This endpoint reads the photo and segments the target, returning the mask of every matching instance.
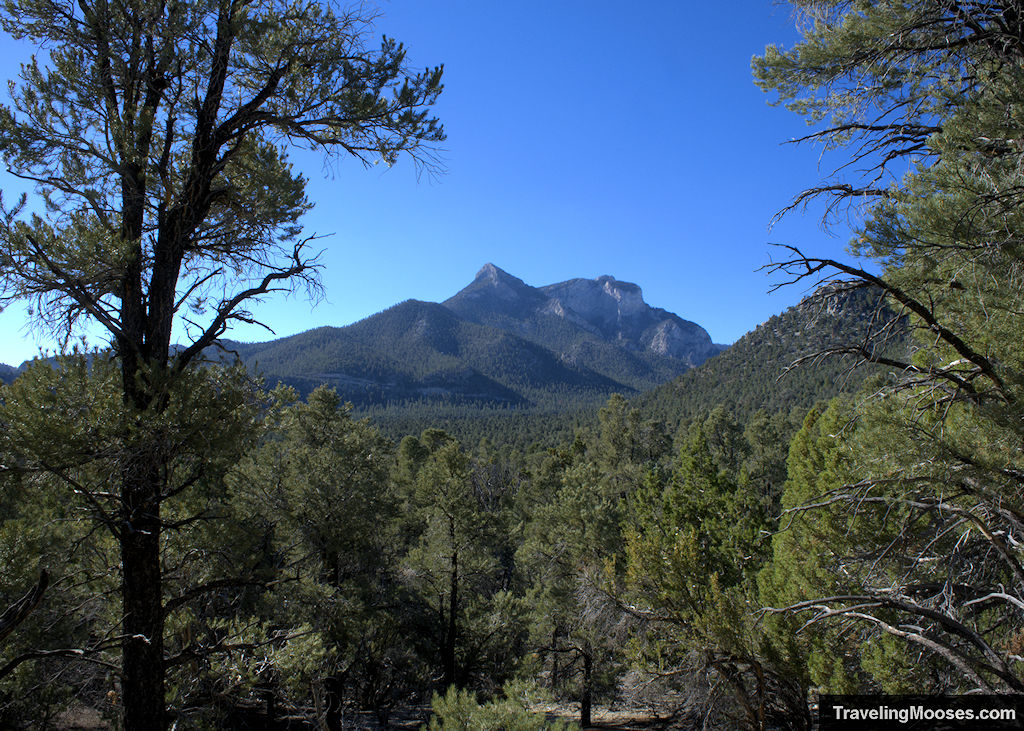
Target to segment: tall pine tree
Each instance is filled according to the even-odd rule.
[[[337,156],[392,163],[404,154],[429,160],[429,146],[444,136],[428,109],[441,90],[441,68],[408,73],[403,46],[387,38],[377,50],[365,45],[371,19],[361,5],[349,13],[328,3],[288,0],[254,3],[240,0],[108,2],[104,0],[9,0],[0,19],[4,31],[48,50],[25,65],[11,88],[11,105],[0,109],[0,153],[12,172],[35,184],[35,206],[22,201],[5,204],[0,222],[0,303],[27,298],[41,320],[66,337],[85,320],[105,328],[120,365],[125,430],[119,440],[124,452],[112,489],[94,495],[113,519],[105,522],[120,548],[123,612],[123,699],[127,729],[165,728],[164,593],[160,560],[165,504],[180,489],[167,479],[175,437],[155,427],[180,396],[183,375],[233,322],[253,320],[246,306],[263,295],[304,282],[316,289],[316,263],[302,234],[300,217],[309,207],[303,180],[287,163],[285,147],[292,144]]]

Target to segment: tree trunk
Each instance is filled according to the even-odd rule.
[[[324,684],[326,709],[325,714],[325,723],[327,731],[341,731],[343,722],[343,702],[344,684],[341,678],[335,673],[326,678]]]
[[[592,706],[593,659],[589,651],[582,654],[583,662],[583,676],[580,715],[581,728],[591,726]]]
[[[458,551],[453,551],[451,558],[450,589],[450,596],[447,635],[444,651],[443,666],[443,681],[446,688],[456,683],[456,651],[458,600]],[[452,538],[454,544],[454,527],[452,527]]]
[[[552,654],[551,687],[552,693],[557,697],[560,681],[559,677],[560,673],[560,669],[558,643],[558,636],[557,629],[553,629],[551,641]]]
[[[12,633],[17,626],[27,618],[40,603],[49,583],[49,574],[44,568],[36,585],[26,594],[0,614],[0,642]]]
[[[150,499],[141,501],[148,508],[143,508],[136,518],[130,508],[128,518],[121,527],[122,590],[124,618],[123,665],[123,685],[124,719],[126,731],[160,731],[166,727],[164,699],[163,612],[160,554],[159,500]],[[126,486],[126,493],[136,489],[148,491],[151,499],[156,488],[150,484]]]

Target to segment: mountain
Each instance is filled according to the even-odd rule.
[[[15,379],[20,373],[20,368],[13,367],[5,364],[0,364],[0,383],[9,383]]]
[[[467,320],[508,330],[559,352],[568,360],[591,353],[580,353],[584,343],[598,344],[605,351],[616,350],[671,359],[690,366],[697,365],[721,350],[702,327],[661,309],[650,307],[643,299],[640,286],[605,276],[594,279],[574,279],[538,288],[530,286],[492,264],[487,264],[478,273],[473,282],[442,304]]]
[[[715,345],[700,326],[645,303],[638,286],[611,278],[577,279],[536,288],[488,263],[469,285],[441,304],[409,300],[347,327],[323,327],[267,343],[224,342],[220,344],[266,376],[270,384],[283,380],[304,394],[325,383],[400,435],[437,422],[440,412],[452,428],[465,422],[467,435],[480,428],[481,419],[494,421],[496,430],[509,431],[508,419],[523,412],[568,414],[569,422],[555,424],[571,435],[573,419],[586,418],[584,408],[602,403],[613,391],[632,395],[641,412],[674,425],[723,404],[743,420],[761,408],[772,413],[805,408],[843,392],[854,392],[873,371],[848,358],[814,359],[794,369],[792,363],[830,348],[862,341],[871,328],[894,317],[877,290],[826,287],[749,332],[728,349]],[[886,348],[903,357],[911,347],[907,333],[894,331]],[[516,422],[526,443],[542,422]],[[0,365],[0,380],[11,381],[21,369]]]
[[[237,354],[273,381],[282,380],[305,392],[322,383],[335,387],[343,397],[361,406],[423,402],[560,409],[583,402],[597,402],[614,392],[636,393],[671,379],[722,350],[700,326],[644,302],[639,286],[606,276],[595,280],[575,279],[537,289],[491,264],[486,264],[470,284],[441,304],[409,300],[347,327],[325,327],[266,343],[230,345]]]
[[[905,325],[887,305],[880,290],[869,288],[848,289],[840,285],[826,285],[794,306],[768,320],[742,337],[720,355],[637,398],[635,404],[650,417],[664,419],[673,425],[722,405],[744,420],[760,408],[772,414],[794,408],[805,409],[840,394],[856,391],[870,374],[882,372],[877,367],[861,365],[851,356],[814,357],[828,350],[863,342],[883,323],[892,322],[886,342],[875,344],[904,359],[912,346]],[[802,363],[794,367],[794,362],[801,359]]]

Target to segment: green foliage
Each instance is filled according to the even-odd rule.
[[[275,629],[267,622],[252,618],[217,620],[211,624],[225,652],[215,654],[197,680],[208,687],[213,697],[212,702],[189,708],[182,715],[192,725],[207,723],[211,728],[224,723],[233,714],[233,706],[264,702],[269,694],[278,703],[287,708],[300,708],[316,693],[319,683],[335,660],[323,637],[306,625],[296,625],[285,630]],[[217,700],[230,699],[230,703],[221,707]]]
[[[181,493],[164,515],[167,521],[181,528],[166,542],[163,599],[174,604],[178,595],[217,574],[220,544],[205,529],[209,520],[225,517],[227,501],[226,474],[263,432],[264,399],[240,369],[215,368],[186,373],[168,396],[168,403],[143,425],[130,418],[121,396],[118,364],[106,358],[77,356],[60,359],[58,369],[39,363],[0,391],[0,464],[0,501],[4,508],[0,525],[0,552],[4,557],[0,601],[5,606],[45,567],[52,579],[39,607],[1,650],[3,663],[15,663],[2,713],[9,724],[20,718],[43,719],[62,711],[72,699],[116,715],[118,707],[107,700],[121,693],[115,669],[119,658],[122,611],[119,601],[119,497],[111,488],[111,477],[132,468],[134,440],[149,440],[167,455],[163,483],[168,494]],[[67,679],[65,683],[53,683],[55,676]]]
[[[865,379],[880,370],[859,364],[856,354],[826,358],[815,357],[824,352],[856,344],[869,334],[878,320],[889,320],[894,316],[878,290],[865,289],[846,292],[825,288],[808,297],[798,305],[770,318],[718,355],[670,382],[652,389],[638,398],[635,403],[644,413],[676,426],[686,419],[700,418],[720,405],[746,423],[759,410],[772,415],[796,410],[801,414],[817,403],[826,401],[842,393],[855,393]],[[898,324],[885,347],[890,353],[905,353],[910,347],[909,339]],[[806,360],[794,369],[794,362]]]
[[[240,463],[232,478],[232,511],[241,529],[236,543],[249,558],[248,581],[263,579],[265,587],[238,597],[239,620],[245,620],[248,612],[259,612],[276,627],[308,626],[324,642],[330,656],[322,665],[314,689],[323,685],[328,713],[339,713],[343,701],[336,678],[344,674],[347,694],[369,708],[382,713],[402,697],[403,687],[417,684],[422,667],[401,640],[401,619],[386,608],[393,601],[396,566],[401,555],[396,520],[398,504],[388,478],[393,459],[391,446],[368,422],[352,419],[350,404],[342,404],[336,393],[323,387],[311,393],[306,402],[290,405],[275,416],[271,433],[259,450]]]
[[[832,595],[855,590],[857,581],[839,570],[846,552],[848,532],[865,524],[851,521],[842,506],[836,503],[811,510],[812,506],[846,483],[851,475],[850,457],[839,448],[839,440],[844,431],[853,429],[850,406],[836,399],[823,413],[813,409],[790,444],[787,481],[782,496],[782,512],[777,533],[772,538],[772,561],[758,575],[760,601],[770,607],[782,607],[822,595]],[[860,634],[850,638],[834,633],[799,633],[801,620],[786,614],[769,614],[765,620],[766,628],[776,645],[801,674],[806,674],[805,681],[825,692],[843,693],[856,692],[862,677],[859,667],[857,644],[865,639]]]
[[[443,696],[435,694],[431,706],[434,715],[423,728],[427,731],[570,731],[579,727],[562,720],[548,720],[543,713],[534,711],[523,705],[515,690],[516,686],[506,687],[506,698],[480,704],[471,692],[452,688]]]
[[[211,368],[164,412],[168,425],[175,413],[198,419],[201,402],[222,389],[216,423],[196,421],[197,437],[220,446],[199,479],[165,513],[186,522],[164,540],[168,705],[190,723],[214,727],[266,709],[312,720],[371,710],[381,717],[440,685],[492,693],[513,676],[539,677],[557,696],[591,704],[620,694],[624,675],[668,668],[738,677],[753,671],[759,631],[749,615],[749,578],[764,560],[763,532],[773,500],[787,418],[760,414],[745,427],[720,409],[679,435],[677,458],[665,428],[617,396],[608,401],[591,428],[563,447],[519,457],[485,439],[471,455],[440,428],[404,439],[395,450],[368,422],[356,420],[334,391],[317,389],[302,403],[286,388],[265,396],[232,390],[230,373]],[[84,407],[119,411],[116,369],[69,361],[65,373],[39,366],[36,401],[26,402],[31,377],[8,389],[42,428],[58,413],[79,414]],[[25,533],[16,519],[0,527],[0,536],[27,556],[64,545],[50,528]],[[502,700],[481,711],[464,696],[440,718],[463,713],[500,724],[541,722]],[[111,420],[97,412],[85,422],[68,417],[64,442],[86,450],[103,444],[102,430]],[[38,692],[31,703],[8,704],[9,719],[55,714],[60,700]],[[16,687],[43,689],[49,668],[26,662]],[[92,672],[90,704],[116,712],[103,695],[117,684]],[[38,563],[29,563],[12,583],[12,595],[32,582]],[[70,645],[103,624],[97,617],[68,636]],[[99,598],[103,621],[116,624],[116,606]],[[58,377],[81,379],[71,391],[51,388]],[[6,494],[19,514],[31,515],[16,490]],[[192,463],[188,449],[179,453],[183,479]],[[720,662],[727,651],[743,661],[730,670]],[[26,648],[39,641],[33,625],[25,625]],[[97,564],[96,574],[105,578],[116,556]],[[70,687],[45,689],[70,698]]]
[[[965,6],[892,1],[872,3],[795,2],[805,22],[803,41],[790,50],[771,48],[753,63],[759,83],[813,123],[825,123],[810,136],[832,149],[849,147],[856,162],[867,163],[870,178],[855,185],[833,179],[801,196],[829,195],[833,211],[872,201],[852,251],[874,260],[882,275],[835,260],[806,257],[794,248],[793,259],[776,267],[798,279],[813,273],[833,273],[877,286],[906,313],[919,345],[912,357],[886,357],[869,347],[859,349],[861,356],[897,369],[897,380],[857,406],[858,428],[837,433],[831,446],[821,433],[805,446],[794,442],[794,459],[811,464],[817,456],[844,464],[845,474],[818,484],[791,468],[794,493],[823,507],[808,513],[804,544],[792,543],[780,560],[793,566],[798,550],[820,551],[812,569],[784,569],[816,597],[794,606],[818,621],[829,620],[848,637],[857,632],[868,647],[862,667],[882,689],[914,687],[938,692],[1021,691],[1024,681],[1016,646],[1022,630],[1019,612],[1024,585],[1020,556],[1022,393],[1024,374],[1021,347],[1021,149],[1014,143],[1024,129],[1021,25],[1003,22],[1019,12],[1012,3],[986,2]],[[811,668],[821,678],[836,664],[823,657]],[[844,666],[836,685],[848,688],[853,676]],[[781,576],[774,586],[781,592],[788,581]],[[835,634],[814,628],[826,641]]]
[[[35,203],[0,201],[0,306],[28,299],[38,325],[52,329],[65,347],[80,326],[91,323],[107,332],[120,374],[116,389],[88,391],[112,401],[103,421],[83,421],[100,413],[79,394],[33,394],[39,405],[55,411],[56,436],[46,436],[29,412],[2,417],[14,436],[6,439],[19,469],[49,472],[88,505],[87,513],[116,539],[120,556],[121,626],[97,631],[97,636],[121,638],[123,722],[129,730],[166,728],[166,671],[175,664],[165,653],[165,588],[191,592],[164,572],[189,574],[185,538],[163,541],[166,534],[213,518],[223,503],[222,477],[253,432],[258,403],[236,369],[200,369],[200,356],[236,320],[252,322],[248,302],[298,282],[317,290],[315,257],[308,256],[299,218],[310,209],[303,178],[287,162],[287,144],[388,164],[445,138],[429,109],[441,90],[441,68],[410,74],[401,45],[384,37],[378,51],[364,45],[371,17],[363,7],[347,11],[319,2],[215,3],[65,3],[9,0],[0,18],[5,33],[47,50],[23,65],[0,111],[0,153],[11,173],[33,181]],[[78,413],[65,414],[62,406],[78,401]],[[69,372],[56,391],[75,381]],[[207,502],[195,494],[212,490]],[[109,378],[112,369],[95,366]]]
[[[408,436],[400,445],[396,473],[400,489],[405,491],[402,530],[409,545],[401,562],[402,581],[419,607],[418,644],[435,659],[444,686],[473,684],[492,690],[515,672],[520,662],[525,609],[522,597],[512,594],[510,558],[515,535],[507,516],[516,486],[515,476],[497,468],[496,464],[471,459],[454,440],[440,430],[426,430],[419,440]]]
[[[756,604],[754,576],[768,558],[765,537],[771,524],[766,486],[751,479],[779,472],[767,457],[770,446],[746,440],[764,434],[766,418],[745,430],[721,407],[688,429],[671,473],[648,472],[644,486],[631,495],[624,524],[625,546],[625,599],[643,621],[630,646],[633,662],[639,671],[649,676],[663,694],[675,697],[674,714],[691,721],[736,728],[763,728],[765,723],[796,722],[802,717],[802,688],[789,667],[780,664],[751,611]]]
[[[835,570],[844,547],[835,540],[853,527],[841,505],[826,505],[812,512],[808,508],[850,480],[852,469],[849,455],[838,447],[844,431],[855,428],[849,406],[837,399],[822,413],[813,409],[805,419],[803,428],[795,435],[790,445],[788,463],[788,478],[783,491],[781,507],[783,511],[778,531],[772,538],[773,561],[771,567],[761,575],[763,594],[771,603],[794,601],[824,590],[828,593],[836,593],[841,589]]]
[[[526,521],[516,560],[527,577],[533,611],[529,633],[539,661],[554,693],[580,700],[582,722],[587,725],[592,701],[610,695],[625,668],[621,649],[632,622],[608,593],[606,584],[616,585],[624,563],[623,520],[627,499],[642,486],[648,471],[657,471],[670,446],[662,425],[647,421],[620,396],[614,395],[600,412],[596,431],[589,435],[579,434],[570,447],[535,455],[528,491],[522,493],[517,509]]]

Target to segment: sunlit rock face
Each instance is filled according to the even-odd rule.
[[[443,304],[464,318],[476,322],[502,326],[524,335],[541,338],[551,333],[552,320],[561,320],[568,327],[574,328],[631,352],[647,352],[681,361],[687,365],[698,365],[722,348],[713,344],[707,332],[699,326],[662,309],[649,306],[644,300],[641,288],[635,284],[621,281],[607,275],[592,279],[579,278],[536,288],[489,263],[480,270],[472,283]],[[557,335],[564,339],[566,335],[564,326]],[[575,355],[568,350],[562,355]]]
[[[650,308],[644,303],[640,287],[630,283],[620,282],[609,276],[603,276],[597,279],[574,279],[540,288],[542,292],[552,299],[560,303],[564,309],[575,313],[594,326],[607,337],[618,338],[623,331],[624,324],[644,317]]]
[[[610,276],[602,276],[595,279],[576,279],[540,288],[543,292],[559,305],[559,309],[584,321],[608,339],[616,341],[630,350],[645,350],[664,356],[675,358],[693,365],[699,364],[719,351],[706,331],[698,325],[659,308],[653,308],[644,301],[641,288],[635,284],[618,280]]]
[[[695,366],[720,351],[718,347],[713,345],[707,333],[696,324],[674,318],[670,318],[662,321],[645,331],[641,342],[650,350],[659,354],[691,361]]]
[[[472,284],[463,291],[470,297],[495,297],[507,301],[515,301],[525,296],[529,298],[532,288],[521,280],[511,275],[492,264],[488,262],[477,274]]]

